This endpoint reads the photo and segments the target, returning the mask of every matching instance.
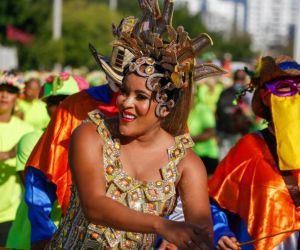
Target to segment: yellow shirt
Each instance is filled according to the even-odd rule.
[[[0,161],[0,223],[14,220],[17,208],[18,208],[21,198],[22,190],[21,186],[20,179],[16,172],[16,158],[11,158],[5,161]],[[0,151],[7,151],[13,148],[18,142],[21,137],[25,134],[29,132],[33,131],[33,127],[25,122],[16,117],[12,117],[8,123],[4,123],[0,122]]]
[[[24,113],[24,121],[30,124],[35,128],[33,129],[39,130],[44,129],[48,125],[50,118],[47,112],[46,105],[43,101],[37,99],[30,102],[23,100],[18,100],[17,105],[18,110]]]

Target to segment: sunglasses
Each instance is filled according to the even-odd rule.
[[[292,96],[296,94],[300,94],[300,78],[296,78],[294,79],[278,79],[265,83],[265,86],[268,91],[277,96],[283,97]]]

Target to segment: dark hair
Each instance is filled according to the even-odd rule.
[[[262,100],[259,92],[260,88],[258,87],[254,92],[252,99],[251,105],[252,107],[253,112],[258,116],[265,119],[266,121],[270,122],[272,119],[271,112],[270,108],[265,105]]]
[[[0,91],[6,91],[12,94],[17,94],[17,96],[20,92],[20,89],[17,87],[7,83],[3,83],[1,84],[0,85]]]
[[[45,100],[45,101],[47,105],[47,106],[58,105],[67,97],[69,96],[67,95],[54,95],[47,97]]]
[[[161,127],[174,136],[180,135],[184,133],[188,132],[187,123],[188,116],[190,112],[192,103],[193,91],[193,84],[192,80],[191,80],[186,88],[181,89],[180,92],[181,93],[174,107],[166,117],[161,119]]]

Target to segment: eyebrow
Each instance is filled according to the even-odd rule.
[[[149,97],[151,97],[151,94],[148,93],[143,90],[138,90],[140,89],[136,90],[135,89],[135,93],[139,94],[143,94]]]

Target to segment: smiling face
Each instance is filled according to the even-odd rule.
[[[126,76],[124,83],[121,88],[119,96],[117,98],[117,105],[119,109],[119,118],[120,122],[119,129],[121,134],[125,136],[134,137],[139,136],[156,129],[160,129],[160,120],[155,114],[155,110],[157,103],[152,96],[152,92],[146,88],[146,78],[141,77],[134,74],[130,74]]]

